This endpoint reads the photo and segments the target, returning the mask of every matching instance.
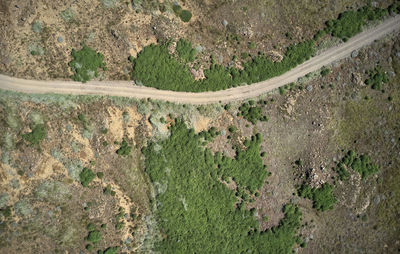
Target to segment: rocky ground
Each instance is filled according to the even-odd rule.
[[[100,75],[100,79],[128,79],[131,65],[127,59],[130,55],[135,56],[145,45],[168,40],[176,41],[181,38],[191,41],[199,53],[196,65],[207,67],[213,54],[218,63],[227,65],[231,63],[234,55],[240,58],[242,53],[256,54],[261,50],[276,59],[280,58],[288,45],[309,38],[330,19],[336,18],[338,14],[346,10],[363,6],[368,1],[342,0],[328,3],[319,1],[269,1],[265,2],[253,1],[199,1],[195,0],[178,2],[168,1],[147,1],[137,0],[131,1],[109,0],[62,1],[50,2],[41,0],[31,1],[8,0],[0,2],[0,72],[12,76],[34,79],[69,79],[72,73],[67,63],[71,60],[71,50],[79,48],[82,42],[104,54],[108,69]],[[188,23],[182,22],[172,10],[174,4],[179,4],[194,15]],[[386,6],[388,1],[374,2],[375,6]]]
[[[220,151],[229,156],[234,156],[233,146],[242,145],[244,138],[260,131],[263,137],[262,150],[267,154],[263,159],[271,173],[255,202],[247,207],[254,208],[262,230],[278,224],[282,216],[282,204],[293,203],[298,204],[304,216],[299,235],[307,245],[294,248],[300,253],[394,253],[399,251],[400,159],[400,39],[395,35],[376,42],[368,47],[353,53],[352,57],[328,66],[331,72],[322,77],[319,72],[308,74],[289,89],[281,89],[254,99],[262,102],[262,110],[270,120],[253,124],[237,114],[242,102],[232,103],[229,108],[224,105],[181,105],[147,100],[137,101],[129,99],[84,96],[28,95],[1,91],[0,96],[0,234],[0,253],[73,253],[86,250],[90,222],[101,234],[101,239],[94,250],[103,250],[109,247],[120,246],[122,252],[148,252],[158,238],[159,230],[153,216],[152,187],[145,172],[141,150],[148,140],[166,138],[169,132],[167,127],[175,117],[182,117],[197,133],[213,126],[222,133],[208,145],[213,151]],[[356,172],[350,170],[349,181],[340,181],[332,169],[348,150],[369,155],[379,168],[379,172],[364,179]],[[334,194],[338,201],[332,210],[322,212],[313,209],[311,201],[296,196],[296,187],[307,178],[313,187],[327,182],[335,185]],[[379,65],[390,80],[376,91],[364,82],[369,78],[368,72]],[[31,144],[22,136],[43,123],[46,129],[45,138],[38,144]],[[85,166],[105,177],[97,177],[86,187],[82,186],[79,175]],[[130,155],[126,156],[116,154],[124,138],[132,148]],[[229,130],[230,125],[238,129],[233,134]],[[294,162],[300,159],[303,163],[299,166]],[[105,191],[110,185],[110,192]]]

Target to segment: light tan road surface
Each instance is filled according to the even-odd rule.
[[[83,95],[101,95],[118,96],[138,98],[148,98],[179,103],[204,104],[233,101],[245,99],[257,96],[289,83],[294,82],[299,78],[324,66],[336,61],[350,56],[351,52],[369,44],[376,40],[381,38],[386,35],[400,29],[400,15],[386,20],[377,26],[363,32],[357,35],[346,42],[338,45],[327,50],[280,76],[261,82],[248,85],[215,92],[206,92],[196,93],[178,92],[163,90],[158,90],[153,88],[133,85],[133,82],[125,81],[92,81],[85,84],[71,81],[64,81],[54,80],[50,81],[28,80],[10,77],[4,75],[0,75],[0,89],[39,94],[48,93]]]

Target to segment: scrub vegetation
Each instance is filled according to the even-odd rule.
[[[69,63],[69,65],[74,73],[72,77],[73,80],[82,82],[86,82],[94,78],[99,76],[98,69],[101,68],[104,70],[107,70],[104,61],[103,63],[104,57],[102,54],[97,52],[91,48],[84,44],[83,43],[82,49],[78,50],[72,49],[71,55],[74,59]]]
[[[313,201],[313,207],[318,210],[320,211],[324,211],[332,209],[334,205],[337,201],[335,197],[334,197],[332,193],[333,189],[333,186],[328,183],[324,183],[321,187],[317,188],[313,188],[307,184],[305,184],[301,185],[298,191],[298,195],[301,197],[309,199]]]
[[[175,125],[170,127],[171,134],[169,138],[158,143],[152,142],[143,151],[146,158],[145,165],[152,182],[159,186],[166,186],[156,190],[157,213],[161,229],[165,236],[157,245],[155,249],[167,253],[226,253],[249,252],[276,253],[291,253],[293,247],[297,240],[296,233],[300,223],[301,212],[294,206],[286,205],[283,210],[285,216],[275,228],[260,232],[258,223],[254,216],[254,208],[250,211],[246,209],[246,202],[239,198],[241,192],[246,195],[256,192],[263,184],[267,174],[260,157],[260,149],[261,135],[259,134],[246,141],[246,150],[237,149],[235,159],[228,158],[218,153],[214,155],[201,145],[201,137],[195,134],[192,129],[188,129],[182,121],[178,119]],[[232,191],[219,180],[234,181],[238,187]],[[156,147],[162,147],[161,151]],[[179,223],[176,222],[179,217]]]
[[[335,37],[339,37],[345,41],[361,31],[366,22],[381,19],[388,13],[387,9],[374,8],[367,6],[355,11],[348,11],[341,13],[337,19],[326,22],[326,28],[317,32],[313,39],[293,44],[287,48],[282,61],[275,61],[261,52],[248,61],[243,62],[243,69],[239,69],[234,67],[226,67],[215,63],[213,59],[209,69],[204,70],[205,79],[195,80],[192,76],[188,67],[184,63],[193,59],[194,55],[193,51],[189,50],[189,44],[181,39],[178,43],[177,50],[180,59],[176,58],[168,52],[168,43],[157,45],[152,44],[144,48],[133,61],[133,68],[132,77],[140,84],[165,90],[194,92],[213,91],[221,90],[242,85],[263,81],[282,74],[302,63],[307,60],[315,54],[315,44],[320,38],[326,34],[330,34]],[[324,68],[321,72],[322,77],[330,73],[330,69]],[[181,14],[181,9],[179,5],[174,5],[174,11]]]

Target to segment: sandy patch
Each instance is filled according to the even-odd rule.
[[[208,126],[211,120],[210,118],[205,117],[201,115],[199,115],[194,123],[194,128],[196,133],[203,131],[208,129]]]

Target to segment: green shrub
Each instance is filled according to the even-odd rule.
[[[193,130],[188,130],[183,121],[177,119],[176,124],[170,127],[171,134],[168,138],[158,142],[151,142],[142,150],[145,157],[145,169],[149,176],[152,183],[168,184],[168,188],[163,193],[159,193],[156,197],[158,223],[168,237],[157,243],[155,250],[167,253],[290,253],[294,244],[300,221],[301,213],[296,207],[289,205],[285,206],[284,211],[285,216],[281,221],[280,225],[268,230],[260,232],[258,222],[245,207],[245,201],[241,201],[235,209],[235,204],[239,201],[234,192],[221,183],[219,179],[233,178],[241,193],[249,192],[253,193],[262,186],[266,177],[266,173],[260,155],[261,135],[257,135],[247,142],[247,148],[243,150],[237,149],[235,159],[223,156],[219,153],[213,155],[210,150],[204,149],[200,135],[196,135]],[[156,147],[162,146],[161,150]]]
[[[322,77],[324,77],[328,75],[331,71],[329,68],[323,67],[320,73]]]
[[[375,20],[380,19],[387,14],[387,10],[378,8],[374,8],[374,9],[369,6],[358,9],[357,11],[345,11],[339,15],[338,19],[334,20],[330,20],[326,23],[327,27],[326,26],[325,31],[333,36],[343,39],[345,41],[355,35],[361,32],[363,27],[368,20]]]
[[[229,132],[233,133],[236,132],[237,129],[236,126],[232,125],[228,127]]]
[[[104,254],[117,254],[120,250],[120,248],[118,247],[111,247],[107,248],[104,252]]]
[[[180,5],[174,4],[173,7],[172,6],[174,12],[178,15],[181,13],[182,9],[182,7]]]
[[[184,22],[189,22],[192,16],[192,13],[190,11],[186,10],[182,10],[179,15],[180,19]]]
[[[94,246],[90,244],[88,244],[87,246],[86,244],[86,248],[88,251],[92,251],[94,248]]]
[[[311,188],[309,185],[305,184],[301,185],[298,191],[298,195],[301,197],[309,199],[313,201],[313,207],[318,210],[321,211],[325,211],[333,208],[333,206],[337,201],[335,197],[334,197],[332,193],[333,187],[329,183],[325,183],[319,188]]]
[[[183,39],[180,39],[177,43],[176,47],[176,51],[179,57],[182,59],[186,62],[191,62],[195,60],[196,52],[197,51],[193,48],[192,47],[192,43],[187,41]]]
[[[313,40],[308,40],[289,46],[282,61],[278,62],[274,62],[267,56],[261,54],[243,63],[243,70],[231,67],[227,68],[223,66],[216,64],[212,57],[212,63],[209,69],[204,70],[205,79],[196,81],[191,75],[187,67],[169,54],[166,45],[150,45],[144,48],[133,61],[134,65],[132,76],[135,80],[140,82],[147,86],[153,87],[166,90],[195,92],[223,90],[240,85],[258,82],[280,75],[309,59],[315,52],[314,42],[327,33],[345,40],[358,33],[362,30],[362,26],[369,20],[379,19],[386,15],[387,10],[377,8],[365,7],[355,11],[348,11],[339,15],[338,19],[328,21],[325,29],[320,31],[315,35]],[[178,5],[173,5],[173,9],[178,16],[187,15],[186,19],[190,19],[191,15],[188,11],[184,10]],[[240,57],[244,60],[248,57],[248,53],[242,53]],[[249,42],[249,47],[251,48],[255,45]]]
[[[33,127],[31,132],[22,135],[22,138],[27,141],[33,145],[36,145],[40,143],[46,136],[46,132],[45,125],[43,124],[39,124]]]
[[[79,176],[80,178],[81,183],[84,187],[88,187],[89,183],[95,179],[96,175],[91,169],[87,168],[83,168],[83,169]]]
[[[95,229],[95,225],[93,223],[89,223],[87,227],[88,231],[94,231]]]
[[[131,152],[132,147],[128,145],[127,141],[124,138],[121,143],[120,147],[116,152],[118,155],[125,156],[129,155]]]
[[[370,175],[374,174],[378,172],[378,168],[376,164],[372,163],[370,157],[367,155],[362,155],[356,158],[355,158],[351,165],[352,169],[359,173],[362,177],[363,178],[364,178]]]
[[[84,44],[81,50],[77,51],[73,48],[71,54],[73,58],[69,65],[74,73],[72,77],[73,80],[82,82],[86,82],[90,80],[95,77],[98,77],[98,68],[102,68],[105,69],[105,63],[103,62],[104,56],[100,53],[98,53],[94,50]]]
[[[262,114],[262,110],[261,106],[253,106],[249,104],[251,103],[244,103],[239,107],[240,115],[244,118],[249,121],[253,124],[256,124],[258,120],[262,121],[266,121],[269,119],[264,115]]]
[[[376,90],[380,90],[382,89],[382,85],[383,83],[387,83],[389,81],[389,77],[388,76],[383,70],[380,66],[379,66],[374,69],[369,71],[368,74],[369,74],[369,78],[365,81],[366,84],[371,86],[372,89]]]
[[[99,179],[103,179],[104,175],[104,173],[102,172],[97,172],[97,174],[96,174]]]
[[[97,230],[93,230],[95,231],[90,231],[86,239],[88,241],[93,243],[94,245],[98,243],[101,239],[101,233]]]

